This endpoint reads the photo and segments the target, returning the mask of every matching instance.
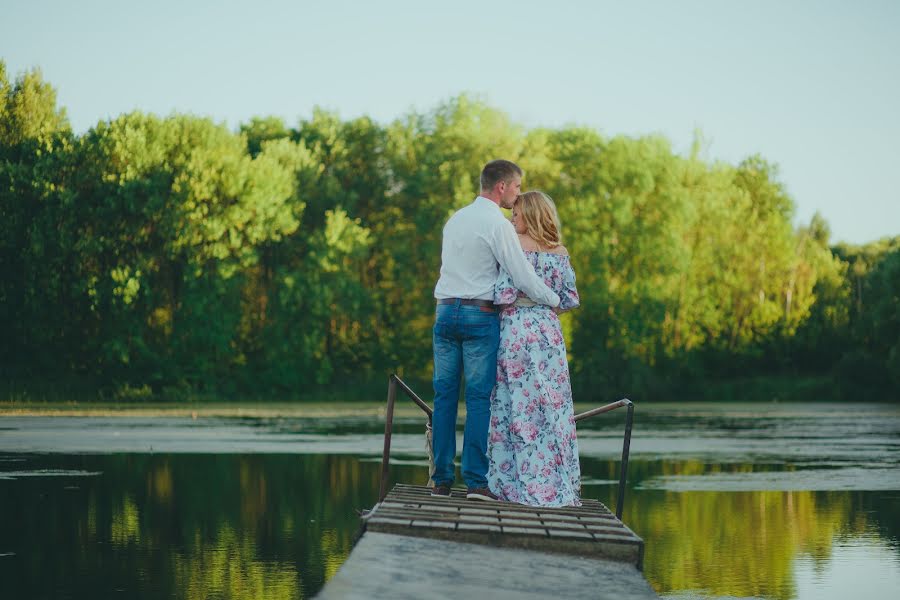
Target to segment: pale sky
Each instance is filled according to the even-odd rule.
[[[321,105],[346,119],[367,115],[384,124],[413,110],[426,111],[463,92],[479,97],[526,127],[588,125],[606,136],[662,133],[684,154],[698,128],[706,140],[703,158],[735,163],[755,152],[780,166],[780,178],[797,205],[797,223],[806,223],[817,210],[830,222],[834,240],[861,243],[900,232],[900,1],[783,1],[577,2],[403,1],[179,0],[3,0],[0,15],[0,55],[12,77],[37,66],[55,88],[76,132],[82,133],[98,122],[135,109],[166,115],[176,111],[208,116],[233,128],[255,116],[277,115],[293,126]]]

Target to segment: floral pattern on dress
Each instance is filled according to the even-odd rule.
[[[513,283],[508,271],[501,269],[495,288],[495,304],[508,305],[501,312],[497,378],[497,384],[491,397],[491,416],[488,446],[489,467],[488,486],[497,496],[504,500],[535,506],[580,506],[580,471],[574,413],[566,350],[558,316],[551,308],[541,305],[527,307],[514,305],[515,299],[526,296]],[[570,310],[579,306],[579,298],[569,257],[545,252],[526,252],[526,256],[547,285],[561,297],[560,310]]]

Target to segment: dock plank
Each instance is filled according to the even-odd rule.
[[[514,548],[627,562],[641,570],[644,550],[644,541],[618,519],[598,500],[584,500],[582,507],[534,507],[506,502],[481,502],[466,500],[464,489],[452,489],[450,498],[435,498],[430,495],[430,488],[398,483],[386,497],[366,518],[366,531],[419,537],[508,548]]]

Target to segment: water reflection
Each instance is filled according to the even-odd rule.
[[[686,460],[682,461],[649,462],[639,461],[630,468],[629,478],[631,483],[623,516],[627,524],[646,541],[645,575],[659,593],[693,590],[716,596],[769,598],[773,599],[824,598],[822,594],[801,596],[797,586],[806,582],[797,578],[796,562],[802,560],[828,570],[838,540],[866,538],[877,541],[878,551],[884,550],[896,557],[893,570],[881,575],[900,579],[900,493],[888,491],[863,492],[857,491],[679,491],[644,489],[644,481],[657,481],[664,476],[698,476],[722,473],[747,473],[783,469],[785,465],[709,464],[703,461]],[[595,477],[613,479],[617,465],[611,462],[586,460],[583,467]],[[615,485],[586,485],[585,493],[611,506],[615,503]]]
[[[300,597],[302,588],[299,574],[293,562],[257,559],[256,537],[246,533],[241,536],[227,524],[223,524],[215,536],[213,542],[207,545],[197,543],[186,553],[176,551],[172,553],[171,564],[173,583],[180,597],[192,599],[220,598],[235,599],[252,598],[291,599]]]
[[[348,556],[358,524],[357,509],[373,505],[377,470],[350,458],[321,456],[121,455],[68,457],[32,455],[16,466],[33,471],[47,467],[103,472],[95,477],[8,477],[0,487],[0,552],[0,579],[12,598],[76,597],[187,598],[303,598],[313,595]]]
[[[12,598],[286,598],[306,598],[314,595],[348,557],[358,526],[357,510],[375,504],[380,464],[347,456],[319,455],[119,455],[25,455],[25,461],[3,463],[6,476],[0,483],[0,578]],[[890,577],[900,573],[900,495],[896,492],[853,492],[771,491],[725,492],[640,489],[641,483],[662,476],[707,473],[711,466],[695,461],[635,461],[625,509],[625,521],[646,540],[645,574],[660,593],[694,590],[705,594],[783,599],[796,598],[815,586],[804,573],[828,573],[835,570],[836,548],[859,538],[895,561]],[[586,494],[614,506],[617,462],[585,458]],[[424,483],[427,469],[412,462],[393,466],[392,479]],[[57,471],[53,476],[35,476],[44,469]],[[16,478],[16,472],[33,474]]]
[[[9,419],[0,440],[7,454],[0,457],[0,596],[14,598],[158,598],[305,598],[316,593],[347,558],[358,524],[356,510],[372,506],[377,494],[381,421],[366,418],[323,418],[183,419]],[[658,591],[673,598],[696,594],[736,597],[807,598],[846,597],[850,588],[860,597],[880,597],[900,584],[900,421],[895,407],[784,406],[740,408],[734,405],[666,406],[640,413],[630,469],[624,520],[646,540],[645,574]],[[623,415],[614,415],[579,427],[586,494],[614,506]],[[396,481],[425,483],[421,416],[414,412],[398,420],[394,443],[398,453],[391,476]],[[24,454],[49,449],[72,453],[125,452],[121,454],[56,455]],[[202,454],[152,454],[150,448],[164,449]]]

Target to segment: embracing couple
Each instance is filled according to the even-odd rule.
[[[433,333],[434,377],[433,449],[435,466],[431,496],[450,496],[455,473],[457,407],[462,375],[465,381],[466,416],[462,454],[462,473],[469,499],[507,501],[538,506],[580,506],[580,470],[567,357],[558,313],[579,306],[575,277],[566,248],[561,245],[560,224],[554,203],[541,191],[521,192],[522,171],[513,161],[497,160],[488,163],[481,172],[481,194],[469,205],[454,213],[444,227],[440,276],[434,292],[437,304]],[[513,209],[511,222],[499,209]]]

